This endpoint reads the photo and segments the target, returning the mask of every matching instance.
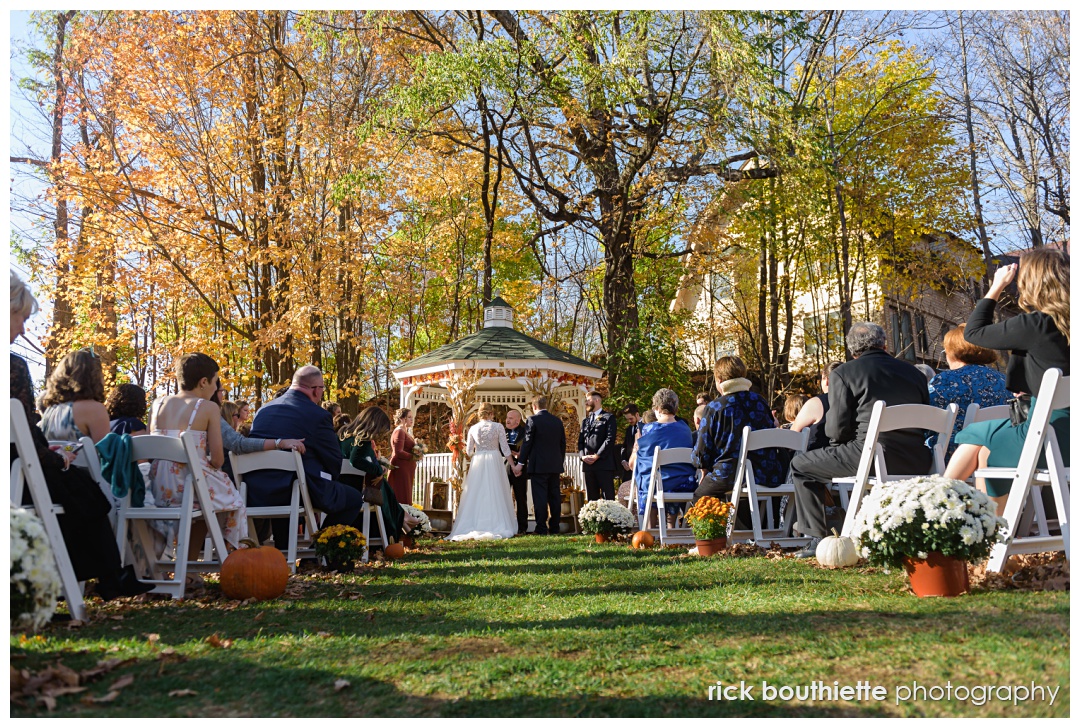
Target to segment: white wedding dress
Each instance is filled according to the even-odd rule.
[[[511,488],[506,471],[504,458],[510,454],[505,430],[502,424],[486,420],[482,420],[468,430],[466,451],[472,456],[452,531],[446,539],[452,541],[501,539],[515,536],[517,531],[517,520],[512,501]]]

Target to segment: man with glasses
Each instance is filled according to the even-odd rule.
[[[363,506],[362,492],[339,482],[342,460],[340,442],[333,428],[332,415],[319,404],[325,391],[323,374],[317,367],[309,365],[297,370],[286,393],[257,410],[251,429],[251,437],[277,440],[290,439],[304,439],[305,451],[302,456],[309,493],[315,508],[327,514],[324,526],[354,523]],[[290,502],[293,476],[286,471],[255,471],[244,477],[248,487],[248,505],[254,507],[286,504]],[[280,547],[288,542],[288,519],[273,519],[274,541]]]

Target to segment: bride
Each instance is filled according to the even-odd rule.
[[[495,411],[490,403],[482,403],[479,409],[480,421],[469,429],[467,437],[467,452],[472,458],[452,531],[446,539],[451,541],[500,539],[513,537],[517,531],[517,522],[511,498],[511,491],[504,460],[510,453],[504,426],[494,421]]]

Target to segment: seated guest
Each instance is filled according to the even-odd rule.
[[[237,410],[237,425],[236,430],[246,425],[251,416],[250,405],[247,401],[241,400],[236,402]]]
[[[304,441],[303,461],[308,489],[314,508],[327,514],[323,526],[342,524],[353,525],[362,511],[363,500],[361,492],[342,483],[340,479],[342,452],[339,440],[333,430],[331,414],[319,406],[325,387],[322,373],[317,367],[308,365],[298,369],[293,377],[291,386],[280,396],[264,405],[256,412],[250,436],[273,441],[295,439]],[[248,503],[251,507],[287,505],[291,499],[293,476],[286,471],[255,471],[245,475]],[[288,519],[272,519],[275,543],[280,549],[288,542]]]
[[[40,426],[48,440],[76,441],[87,435],[96,443],[110,433],[110,416],[104,404],[104,380],[99,357],[90,349],[82,349],[69,354],[60,361],[45,384],[45,389],[38,402],[38,407],[43,411]]]
[[[305,453],[304,439],[283,439],[253,438],[242,435],[236,431],[228,419],[226,411],[226,406],[233,403],[220,401],[224,391],[220,386],[210,400],[222,406],[221,419],[221,434],[223,446],[226,452],[233,452],[239,454],[272,450],[297,450],[301,455]],[[223,469],[232,475],[229,461],[226,459]]]
[[[846,344],[854,359],[836,368],[829,377],[829,405],[826,433],[830,440],[828,447],[794,455],[791,466],[795,493],[799,532],[812,538],[807,547],[795,554],[799,559],[814,556],[819,541],[828,534],[825,515],[826,486],[835,477],[850,477],[856,473],[874,405],[879,400],[884,400],[887,406],[930,403],[926,377],[909,363],[894,358],[887,353],[885,331],[880,325],[858,321],[847,331]],[[928,473],[933,465],[932,453],[924,444],[924,430],[909,429],[883,433],[877,439],[883,450],[887,467],[891,473],[918,475]]]
[[[336,402],[330,401],[322,402],[322,406],[326,411],[330,412],[331,416],[335,418],[341,414],[341,409],[340,405]]]
[[[949,369],[938,374],[929,382],[930,403],[936,407],[945,408],[951,403],[956,403],[959,409],[953,431],[953,436],[963,428],[967,407],[973,403],[986,407],[1006,404],[1011,396],[1005,385],[1005,374],[985,366],[998,362],[998,352],[969,343],[964,340],[965,323],[947,332],[944,337],[945,354]],[[957,446],[955,442],[951,442],[946,455],[946,461],[951,457]],[[938,436],[935,432],[927,441],[928,446],[935,447]]]
[[[922,363],[919,363],[914,365],[919,371],[923,373],[927,380],[929,382],[933,380],[937,373],[933,368],[926,364]]]
[[[826,417],[829,406],[828,394],[829,390],[829,377],[834,370],[841,365],[841,362],[833,361],[820,371],[820,385],[822,393],[806,401],[792,422],[790,429],[796,432],[801,432],[804,428],[809,428],[807,451],[819,449],[829,444],[829,439],[825,434]]]
[[[637,438],[638,424],[641,418],[637,404],[628,404],[620,411],[626,422],[620,453],[621,478],[624,483],[632,479],[632,471],[629,461]]]
[[[227,400],[220,403],[222,418],[233,430],[239,427],[238,408],[237,403]]]
[[[644,515],[655,449],[689,448],[693,445],[690,427],[686,422],[677,420],[675,416],[679,403],[677,394],[671,389],[664,388],[657,391],[652,398],[652,410],[656,421],[644,424],[630,461],[634,468],[634,479],[637,486],[637,513]],[[665,492],[692,492],[696,485],[695,468],[690,462],[661,466],[662,486]],[[667,506],[669,524],[680,509],[680,503]]]
[[[775,420],[766,401],[758,394],[750,391],[751,383],[746,377],[747,367],[738,356],[726,356],[718,359],[714,367],[716,386],[721,396],[707,405],[693,456],[694,464],[704,472],[695,493],[695,500],[708,496],[729,499],[735,483],[744,427],[750,426],[751,430],[775,428]],[[783,484],[786,468],[774,447],[748,453],[754,468],[755,480],[759,487],[771,488]],[[749,505],[743,502],[737,515],[738,527],[743,529],[749,522]]]
[[[712,401],[713,399],[712,395],[708,391],[703,391],[696,394],[696,405],[699,406],[706,405]]]
[[[707,410],[707,405],[703,404],[697,406],[693,414],[694,426],[694,430],[692,434],[694,445],[696,445],[698,434],[700,430],[702,421]]]
[[[348,414],[342,413],[334,417],[333,423],[334,431],[340,435],[342,428],[348,425],[353,420]]]
[[[146,393],[143,388],[134,384],[126,383],[120,385],[111,392],[105,404],[110,420],[110,431],[117,434],[139,435],[148,433],[147,427],[143,420],[147,410]]]
[[[780,426],[785,429],[790,429],[798,414],[809,399],[805,394],[791,394],[786,397],[782,415],[785,422]]]
[[[109,520],[111,504],[85,469],[70,466],[76,457],[74,452],[58,452],[51,450],[45,435],[35,426],[38,416],[34,408],[34,392],[28,365],[23,358],[12,352],[10,356],[10,398],[19,400],[26,416],[34,446],[51,500],[64,507],[64,513],[56,516],[76,578],[80,581],[97,579],[96,594],[105,601],[142,594],[153,590],[153,585],[139,582],[132,566],[122,567],[115,534]],[[38,310],[37,302],[24,282],[11,272],[10,336],[12,345],[24,331],[25,321]],[[22,504],[29,505],[31,500],[29,488],[25,488]],[[12,462],[19,456],[13,442],[10,448]]]
[[[380,461],[380,455],[376,441],[388,435],[393,427],[388,415],[378,405],[364,408],[353,421],[343,429],[340,437],[342,455],[355,468],[363,472],[365,476],[341,475],[341,482],[363,493],[366,488],[378,488],[381,493],[381,505],[384,522],[389,532],[388,537],[398,540],[419,521],[406,514],[387,478],[387,469]]]

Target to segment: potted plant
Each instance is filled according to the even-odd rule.
[[[723,550],[727,545],[727,532],[732,510],[732,504],[715,497],[707,496],[698,500],[685,514],[685,519],[690,526],[694,534],[698,555],[703,556],[710,556]]]
[[[403,543],[406,547],[413,548],[417,539],[428,536],[432,533],[432,524],[430,518],[419,508],[413,505],[401,504],[401,506],[406,513],[418,519],[419,523],[413,526],[411,531],[403,539]]]
[[[1003,538],[1006,522],[995,515],[995,506],[986,495],[963,482],[938,476],[924,476],[874,487],[866,497],[854,523],[853,537],[861,555],[873,565],[887,567],[905,567],[913,590],[919,596],[956,596],[969,590],[967,562],[979,563],[987,558],[994,544]]]
[[[366,541],[364,535],[356,528],[342,524],[337,524],[322,529],[315,536],[315,551],[317,556],[325,558],[331,569],[341,571],[348,571],[352,569],[357,561],[363,557]]]
[[[583,532],[594,536],[597,543],[603,543],[611,540],[617,534],[625,534],[630,533],[634,526],[634,519],[629,510],[614,501],[606,500],[594,500],[585,504],[578,513],[578,520]]]
[[[56,608],[57,600],[61,592],[61,582],[43,524],[33,511],[12,506],[10,514],[10,625],[13,630],[36,631],[48,623]]]

